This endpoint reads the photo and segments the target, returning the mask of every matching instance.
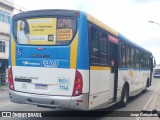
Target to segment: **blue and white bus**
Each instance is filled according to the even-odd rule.
[[[9,89],[10,100],[16,103],[36,105],[42,107],[65,108],[81,110],[92,110],[105,108],[114,104],[120,102],[122,106],[126,105],[129,97],[137,95],[148,88],[151,84],[153,67],[153,58],[152,53],[132,42],[116,31],[85,12],[73,10],[37,10],[33,11],[30,11],[17,14],[13,16],[11,26],[10,52],[9,61],[9,77],[8,81],[10,90]]]

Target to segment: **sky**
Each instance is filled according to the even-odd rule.
[[[87,12],[114,29],[119,32],[132,41],[146,49],[152,52],[156,59],[157,64],[160,64],[160,25],[153,23],[147,22],[149,21],[153,21],[160,24],[160,0],[22,0],[14,0],[14,4],[16,5],[16,8],[20,8],[21,5],[21,9],[24,11],[40,9],[67,9],[82,10]],[[17,14],[18,11],[13,12]]]

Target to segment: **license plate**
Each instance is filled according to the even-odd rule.
[[[48,89],[48,85],[42,84],[35,84],[35,89],[46,90]]]

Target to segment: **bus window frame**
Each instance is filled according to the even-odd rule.
[[[130,66],[130,44],[126,44],[126,65],[127,67],[132,67]],[[127,50],[127,49],[129,49]],[[128,56],[127,55],[128,54]],[[127,58],[127,57],[129,57]]]
[[[120,62],[119,66],[122,67],[127,67],[126,58],[126,42],[125,41],[120,39],[120,46],[119,44],[120,48],[120,53],[119,51],[120,54],[120,58],[119,56],[120,61],[119,64]],[[125,63],[126,64],[122,65],[121,62],[122,57],[121,59],[122,51],[122,41],[124,43],[125,49],[124,54],[125,52]]]
[[[130,45],[130,65],[133,69],[135,66],[135,47],[132,45]],[[131,60],[132,55],[131,57],[132,48],[134,52],[133,58],[134,62],[133,60],[133,66]]]
[[[89,31],[88,34],[88,41],[89,45],[88,43],[89,48],[88,46],[89,52],[89,62],[90,66],[99,66],[106,67],[110,67],[110,59],[109,55],[110,57],[109,50],[109,45],[108,34],[111,34],[109,32],[101,28],[95,24],[88,20],[88,30],[89,28],[89,24],[93,26],[98,29],[98,48],[99,46],[99,32],[100,30],[105,33],[106,33],[107,37],[107,64],[101,64],[100,62],[98,63],[94,63],[94,65],[91,61],[91,39],[89,37]]]

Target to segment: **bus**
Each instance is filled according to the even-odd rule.
[[[153,57],[152,53],[129,40],[121,34],[89,14],[85,12],[76,10],[48,9],[50,10],[37,10],[24,12],[16,14],[12,17],[11,28],[9,63],[9,74],[8,79],[10,100],[15,103],[36,105],[39,107],[45,107],[69,109],[80,110],[93,110],[106,108],[116,103],[120,103],[122,107],[126,105],[130,96],[134,96],[146,90],[151,85],[153,66]]]

